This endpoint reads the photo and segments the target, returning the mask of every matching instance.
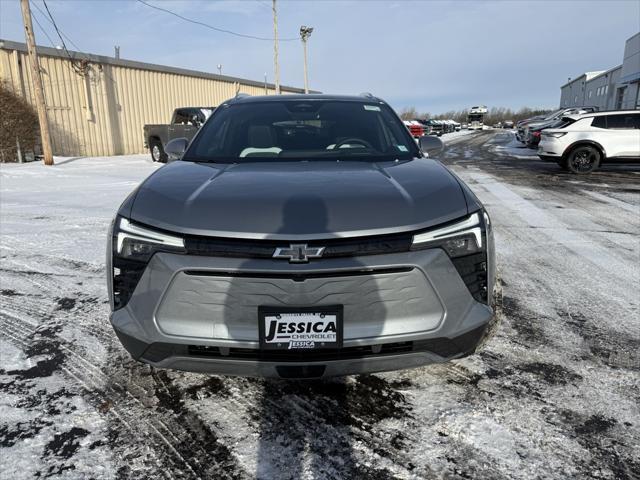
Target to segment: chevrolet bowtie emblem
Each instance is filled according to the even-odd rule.
[[[273,258],[284,259],[288,259],[290,263],[304,263],[308,262],[310,258],[317,258],[321,257],[326,247],[309,247],[305,244],[292,244],[287,248],[278,247],[273,254]]]

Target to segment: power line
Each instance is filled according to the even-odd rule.
[[[71,63],[71,68],[77,73],[84,75],[86,68],[90,60],[89,55],[81,50],[73,40],[58,27],[52,17],[50,19],[41,8],[34,2],[32,4],[44,17],[47,21],[55,26],[57,33],[66,39],[76,50],[83,57],[82,64],[86,66],[77,67],[77,60],[65,47],[65,51]],[[117,83],[115,79],[103,69],[103,73],[115,83]],[[78,68],[82,69],[79,71],[76,69]],[[45,0],[42,0],[44,5]]]
[[[139,2],[149,7],[172,15],[188,22],[202,26],[218,32],[225,33],[240,37],[264,41],[273,41],[273,38],[263,37],[239,33],[217,27],[195,20],[185,17],[177,13],[159,6],[153,5],[143,0],[136,0]],[[279,41],[296,41],[300,39],[300,37],[295,37],[291,38],[280,38]]]
[[[53,48],[57,47],[47,32],[40,23],[35,15],[32,15],[33,20],[34,20],[42,32],[46,37],[49,41]]]
[[[262,0],[255,0],[255,1],[271,11],[272,7],[266,1]]]
[[[47,13],[62,44],[64,50],[71,61],[72,67],[76,73],[80,74],[84,74],[86,70],[86,62],[82,63],[78,66],[77,60],[71,55],[69,51],[58,27],[52,15],[46,2],[46,0],[42,0],[44,6]]]
[[[72,46],[79,52],[86,56],[73,41],[71,38],[62,31],[56,28],[56,29],[63,37],[67,39]],[[33,5],[47,20],[49,23],[56,24],[49,18],[47,18],[47,16],[39,6],[34,2]]]
[[[70,37],[60,30],[58,30],[61,35],[69,41],[69,42],[76,50],[78,52],[84,56],[88,59],[88,55],[81,50],[73,41]],[[34,2],[32,5],[43,15],[48,22],[53,24],[52,20],[49,18],[47,16],[39,6]]]

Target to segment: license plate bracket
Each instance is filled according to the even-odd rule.
[[[332,306],[310,307],[274,307],[262,306],[258,308],[259,338],[260,349],[268,350],[312,350],[341,348],[343,344],[343,305],[334,305]]]

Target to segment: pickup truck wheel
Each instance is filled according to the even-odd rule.
[[[156,140],[151,140],[149,144],[150,146],[151,157],[154,162],[159,162],[166,163],[167,159],[167,156],[160,141]]]
[[[600,153],[595,147],[585,145],[583,146],[579,146],[570,152],[567,158],[567,167],[572,173],[579,174],[584,174],[593,172],[600,164]]]

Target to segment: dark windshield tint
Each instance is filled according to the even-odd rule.
[[[194,140],[183,159],[195,161],[226,162],[284,159],[298,159],[303,160],[357,158],[377,160],[410,158],[418,155],[417,146],[395,114],[385,104],[372,104],[359,102],[320,100],[285,100],[281,101],[250,102],[220,107]]]

